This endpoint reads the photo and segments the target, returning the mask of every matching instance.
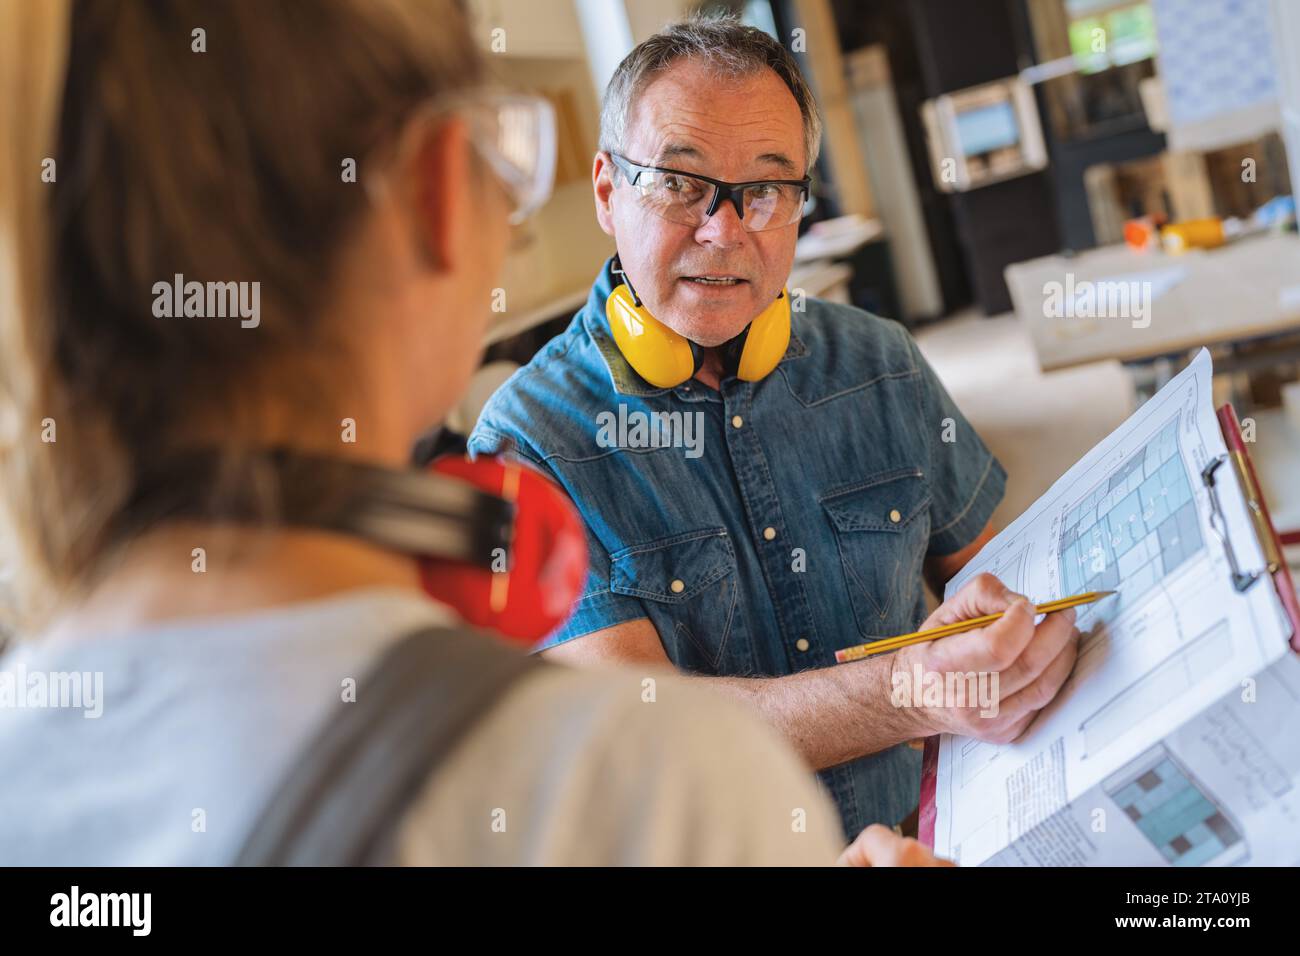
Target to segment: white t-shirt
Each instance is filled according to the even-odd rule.
[[[0,704],[0,865],[223,864],[231,861],[299,750],[344,701],[346,680],[361,680],[387,645],[417,628],[450,622],[448,612],[412,591],[371,589],[271,610],[169,623],[124,636],[22,644],[0,659],[0,670],[27,687],[23,706]],[[837,813],[789,748],[753,714],[673,675],[633,669],[585,671],[554,667],[521,679],[446,756],[397,826],[396,862],[412,864],[827,864],[841,849]],[[83,675],[81,707],[29,707],[35,685],[55,686],[73,672]],[[654,677],[653,701],[643,680]]]

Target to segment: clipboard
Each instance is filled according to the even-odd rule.
[[[1300,654],[1300,605],[1289,569],[1283,555],[1281,539],[1273,524],[1233,406],[1229,403],[1218,408],[1216,414],[1228,453],[1207,462],[1201,473],[1201,481],[1207,489],[1214,514],[1219,512],[1216,480],[1222,467],[1229,467],[1237,474],[1246,497],[1248,511],[1265,560],[1263,568],[1247,569],[1239,565],[1232,543],[1224,531],[1222,521],[1216,528],[1212,514],[1212,530],[1223,546],[1233,577],[1234,587],[1241,591],[1259,585],[1260,580],[1268,580],[1276,590],[1291,627],[1290,647]],[[939,736],[926,738],[924,749],[918,822],[918,839],[933,850],[937,814],[936,799]]]

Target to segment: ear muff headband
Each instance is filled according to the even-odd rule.
[[[266,487],[238,488],[216,501],[209,490],[223,463],[211,450],[197,450],[153,463],[138,480],[122,526],[141,530],[164,519],[217,517],[222,521],[259,524],[269,521],[348,534],[414,558],[424,591],[455,609],[466,622],[532,645],[564,622],[585,583],[589,553],[581,520],[562,490],[526,464],[485,456],[472,461],[458,454],[437,458],[426,471],[402,470],[279,449],[256,455]]]
[[[626,278],[616,257],[613,270],[624,279],[611,293],[606,302],[606,314],[614,340],[622,355],[641,377],[656,387],[671,388],[689,379],[698,371],[702,361],[702,352],[695,344],[654,317],[644,306]],[[774,370],[787,349],[790,335],[790,311],[788,291],[784,291],[734,339],[725,346],[723,353],[728,359],[728,371],[747,381],[758,381]]]

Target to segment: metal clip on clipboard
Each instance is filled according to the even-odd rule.
[[[1259,503],[1259,496],[1243,457],[1236,453],[1225,453],[1216,456],[1207,463],[1201,472],[1201,478],[1208,491],[1211,506],[1210,527],[1222,545],[1230,567],[1233,586],[1239,592],[1244,592],[1265,574],[1275,574],[1282,560]],[[1219,499],[1215,473],[1228,459],[1232,460],[1243,490],[1249,515],[1266,561],[1264,568],[1249,572],[1242,571],[1227,531],[1227,527]]]

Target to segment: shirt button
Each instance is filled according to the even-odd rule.
[[[731,420],[733,427],[738,428],[742,427],[743,423],[743,418],[739,415],[735,415]]]
[[[897,523],[901,520],[901,516],[900,512],[896,509],[890,511],[889,517],[891,522]]]
[[[806,652],[809,648],[810,645],[807,639],[803,638],[799,638],[796,642],[796,648],[801,652]]]
[[[763,532],[763,536],[766,540],[771,541],[776,537],[776,533],[775,529],[771,527],[766,527]]]
[[[679,579],[674,579],[669,586],[673,593],[681,593],[684,589],[684,582]]]

